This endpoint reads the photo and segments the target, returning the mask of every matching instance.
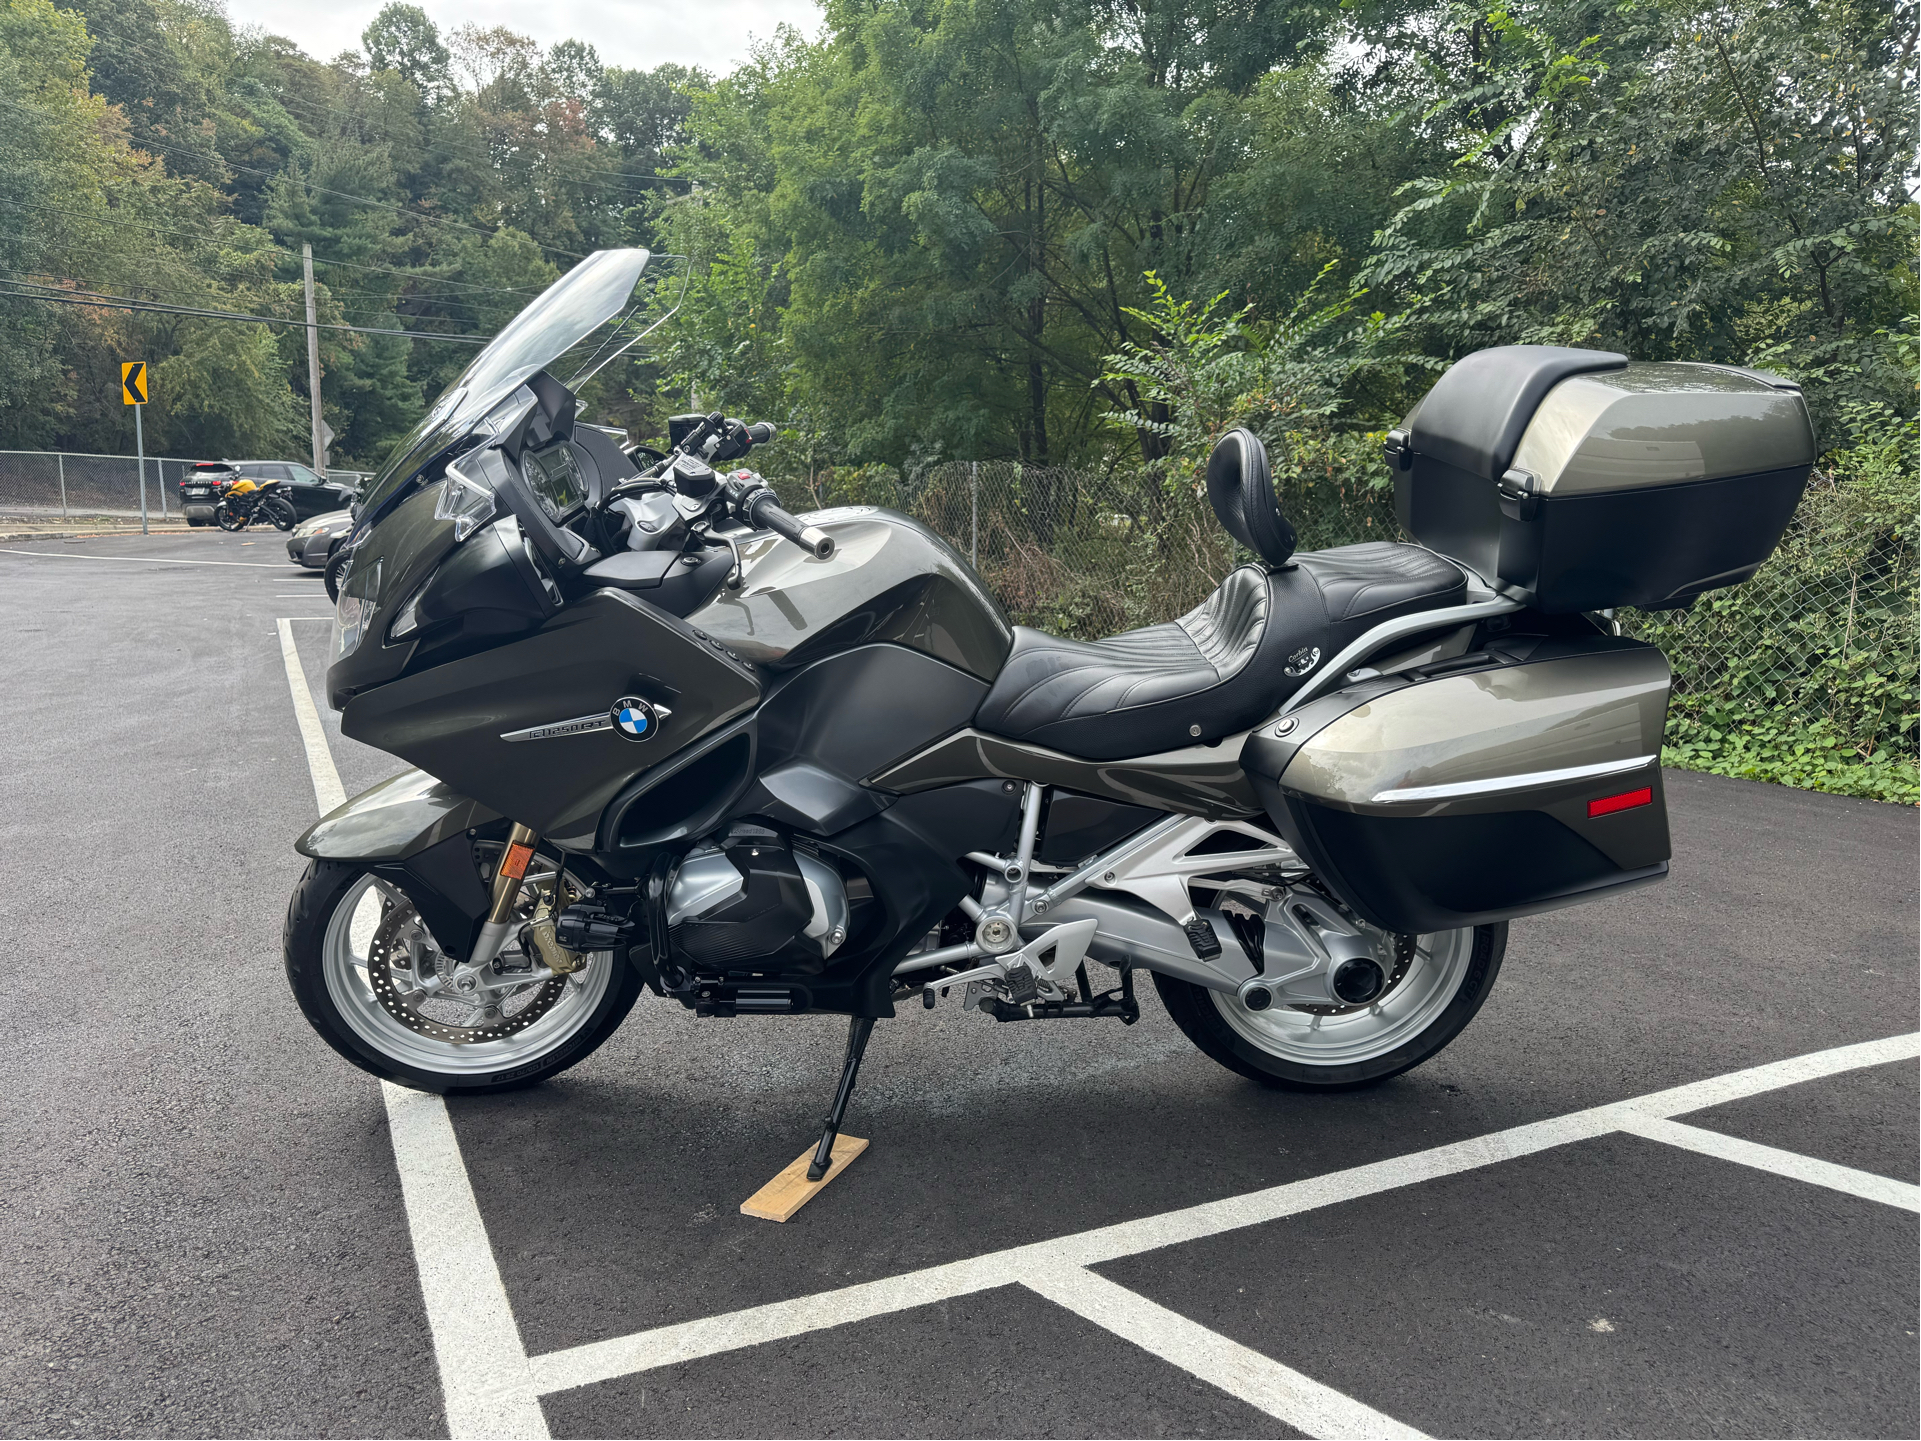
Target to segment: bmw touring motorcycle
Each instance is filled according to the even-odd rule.
[[[606,1039],[644,990],[713,1018],[831,1012],[851,1017],[846,1066],[815,1164],[823,1169],[873,1023],[906,1002],[959,1004],[997,1022],[1137,1017],[1136,976],[1148,971],[1175,1023],[1218,1062],[1265,1084],[1319,1091],[1373,1083],[1432,1057],[1470,1022],[1496,981],[1510,919],[1611,895],[1664,878],[1671,853],[1659,762],[1671,671],[1660,651],[1617,633],[1612,607],[1676,607],[1751,576],[1790,522],[1815,454],[1803,398],[1791,384],[1753,371],[1531,345],[1480,351],[1452,367],[1387,442],[1404,529],[1419,541],[1297,552],[1257,439],[1234,431],[1213,452],[1205,480],[1221,524],[1254,557],[1182,619],[1088,643],[1012,626],[958,554],[908,516],[862,505],[791,516],[743,460],[773,429],[713,415],[677,417],[664,455],[585,422],[549,366],[628,306],[648,253],[599,252],[554,284],[494,340],[420,424],[359,503],[326,684],[345,733],[416,768],[345,802],[297,841],[310,861],[285,922],[286,971],[308,1020],[351,1063],[407,1086],[452,1093],[527,1085],[582,1060]]]

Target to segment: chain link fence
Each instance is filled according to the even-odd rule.
[[[0,451],[0,519],[32,523],[68,521],[89,524],[137,521],[141,515],[140,468],[136,456],[64,452]],[[179,481],[197,461],[173,457],[145,457],[146,501],[149,521],[180,521]],[[329,481],[359,489],[369,473],[333,468],[325,472]]]
[[[1859,488],[1818,470],[1790,531],[1753,581],[1703,598],[1688,612],[1621,612],[1622,630],[1661,647],[1676,672],[1666,758],[1674,764],[1912,803],[1916,789],[1917,557],[1913,530],[1864,511]],[[935,464],[904,485],[893,470],[876,468],[778,483],[795,509],[862,502],[897,507],[922,520],[970,560],[1013,621],[1089,640],[1177,617],[1199,603],[1229,570],[1244,560],[1193,486],[1162,483],[1138,470],[1103,472],[985,461]],[[1338,466],[1275,478],[1303,550],[1381,539],[1402,540],[1390,487],[1356,483]]]
[[[136,457],[77,453],[0,451],[0,519],[35,522],[71,520],[85,522],[138,520],[141,513],[140,478]],[[178,485],[181,476],[194,462],[174,457],[146,457],[146,502],[150,520],[179,520]]]

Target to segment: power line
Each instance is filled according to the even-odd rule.
[[[352,193],[332,189],[301,178],[293,169],[270,171],[244,165],[219,157],[227,168],[270,179],[283,174],[311,191],[334,196],[417,220],[458,229],[491,238],[499,233],[499,229],[488,230]],[[149,139],[140,143],[141,149],[158,149],[166,152],[203,160],[208,157],[203,153]],[[36,108],[25,106],[0,94],[0,104],[27,114],[44,124],[51,123],[49,118]],[[540,249],[576,260],[586,259],[582,255],[533,241]]]
[[[185,297],[190,301],[197,301],[204,292],[165,287],[144,281],[133,282],[139,288],[146,288],[156,297]],[[341,305],[341,313],[349,317],[382,318],[398,314],[397,306],[368,309]],[[12,267],[0,266],[0,270],[15,277],[52,274],[45,270],[21,270]],[[325,293],[335,301],[345,295],[359,294],[387,298],[383,292],[340,292],[329,287]],[[452,306],[472,312],[476,308],[454,301],[437,300],[434,304]],[[469,313],[468,321],[477,321],[479,317],[477,313]],[[30,279],[18,283],[34,283]]]
[[[0,290],[0,295],[58,303],[176,315],[188,318],[212,319],[283,326],[304,329],[307,322],[203,308],[177,306],[63,287],[44,286],[19,280],[0,279],[0,284],[21,287],[12,291]],[[315,328],[480,346],[487,344],[492,338],[326,323],[319,323]]]
[[[315,263],[394,275],[410,279],[423,278],[449,288],[449,293],[536,295],[542,287],[494,287],[473,285],[430,274],[342,260],[315,255]],[[204,241],[207,234],[172,226],[165,226],[116,214],[103,215],[41,204],[31,204],[0,195],[0,203],[38,212],[143,229],[153,233],[177,235]],[[300,253],[283,247],[267,244],[241,254],[265,253],[298,258]],[[229,214],[213,219],[230,221],[237,227],[266,234],[265,228],[251,225]],[[414,292],[431,297],[436,292]]]

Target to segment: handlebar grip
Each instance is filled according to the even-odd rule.
[[[772,442],[778,436],[778,428],[770,422],[757,422],[747,426],[746,431],[750,442],[754,444],[764,444]]]
[[[753,523],[771,530],[823,560],[831,558],[837,549],[833,538],[815,527],[803,525],[797,518],[780,506],[772,492],[764,491],[750,502],[748,513]]]

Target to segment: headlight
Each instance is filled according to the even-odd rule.
[[[497,510],[493,490],[467,477],[455,465],[449,464],[435,506],[435,519],[454,521],[455,543],[462,541],[481,525],[492,519]]]
[[[377,560],[363,570],[349,562],[347,570],[341,580],[333,633],[332,660],[337,661],[351,655],[359,646],[366,633],[378,601],[382,564]]]

